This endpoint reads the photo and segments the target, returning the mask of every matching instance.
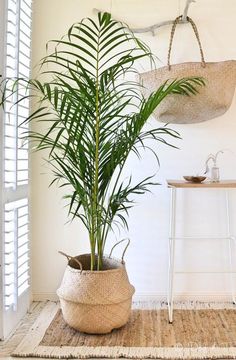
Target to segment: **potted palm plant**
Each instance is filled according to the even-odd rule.
[[[164,83],[146,99],[142,96],[141,86],[135,76],[136,72],[134,65],[137,60],[144,58],[154,59],[148,47],[136,37],[125,25],[112,19],[109,13],[99,13],[96,21],[90,18],[85,19],[71,27],[65,37],[54,42],[54,50],[42,60],[38,78],[29,80],[17,79],[13,92],[22,86],[31,91],[24,96],[34,98],[35,109],[25,122],[45,121],[47,127],[44,132],[30,130],[26,135],[36,151],[47,150],[49,163],[54,176],[53,181],[67,189],[65,197],[68,203],[68,215],[74,219],[80,219],[88,231],[90,246],[90,254],[68,257],[68,263],[61,286],[57,292],[60,299],[64,319],[73,328],[90,333],[106,333],[125,324],[129,317],[134,289],[129,282],[123,259],[119,261],[105,255],[108,234],[115,224],[124,227],[128,227],[126,215],[133,204],[133,196],[145,193],[153,183],[150,176],[135,184],[130,180],[122,179],[122,172],[129,154],[133,152],[139,156],[138,144],[145,148],[145,141],[150,138],[168,145],[170,143],[162,136],[178,137],[177,133],[166,126],[144,131],[145,123],[161,101],[169,94],[188,95],[197,92],[196,88],[204,83],[199,78],[177,79]],[[2,97],[4,103],[6,91]]]

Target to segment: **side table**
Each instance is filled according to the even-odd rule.
[[[232,299],[234,304],[236,304],[234,282],[233,275],[236,271],[233,271],[232,256],[232,244],[236,239],[231,232],[231,220],[229,208],[229,189],[236,189],[236,180],[225,180],[218,182],[213,182],[193,183],[180,180],[167,180],[168,187],[171,191],[170,216],[169,251],[168,292],[168,308],[169,322],[172,323],[173,321],[173,310],[174,306],[173,299],[173,292],[174,278],[175,274],[180,273],[189,273],[186,271],[175,271],[175,246],[176,240],[190,239],[209,239],[209,237],[176,237],[176,193],[178,189],[217,189],[225,191],[225,197],[227,225],[227,234],[223,237],[210,237],[211,240],[217,239],[228,240],[229,258],[229,271],[225,271],[217,272],[213,271],[209,272],[203,271],[197,271],[197,273],[226,273],[230,274],[231,283]]]

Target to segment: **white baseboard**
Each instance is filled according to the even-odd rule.
[[[48,301],[46,300],[53,301],[58,301],[59,299],[56,293],[45,292],[42,292],[38,293],[33,293],[33,301]]]
[[[179,301],[192,301],[213,302],[225,302],[229,301],[230,302],[232,298],[231,293],[227,292],[187,292],[183,293],[175,293],[174,300]],[[138,292],[134,294],[133,301],[166,301],[167,297],[166,293]],[[33,301],[44,301],[48,300],[53,301],[58,301],[58,296],[54,293],[44,292],[39,293],[33,293]]]
[[[225,302],[230,301],[232,300],[232,296],[230,292],[223,292],[225,293],[217,292],[183,292],[185,293],[176,292],[174,296],[174,300],[177,301],[192,301],[213,302]],[[136,301],[166,301],[167,299],[167,294],[165,293],[156,293],[146,292],[148,293],[142,292],[138,293],[138,292],[134,294],[133,300]]]

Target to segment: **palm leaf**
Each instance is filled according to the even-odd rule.
[[[97,264],[99,271],[102,267],[102,259],[108,233],[116,226],[128,227],[127,217],[129,210],[135,203],[136,197],[145,193],[156,183],[149,177],[134,185],[132,177],[126,182],[121,176],[128,157],[132,151],[141,158],[140,148],[150,149],[147,142],[151,139],[163,144],[172,146],[168,138],[179,138],[179,134],[166,126],[144,131],[144,126],[152,113],[165,97],[171,94],[177,96],[194,96],[204,84],[203,79],[195,77],[168,81],[162,85],[145,100],[141,94],[140,84],[135,81],[127,80],[128,76],[136,74],[135,62],[143,58],[148,58],[152,63],[155,59],[148,47],[136,37],[125,25],[112,19],[109,13],[99,13],[96,23],[93,19],[85,19],[73,25],[62,39],[49,42],[54,48],[53,52],[43,58],[40,64],[40,76],[27,82],[23,79],[16,79],[10,91],[6,81],[3,87],[1,104],[4,105],[8,97],[18,90],[19,86],[27,89],[26,98],[32,96],[35,102],[35,109],[25,122],[44,122],[46,127],[44,132],[30,131],[27,135],[36,151],[48,150],[48,159],[54,178],[51,184],[55,184],[66,189],[65,199],[71,219],[78,218],[88,230],[91,250],[91,270]],[[95,253],[99,258],[95,263]],[[159,163],[158,155],[154,154]],[[49,80],[45,81],[45,74]]]

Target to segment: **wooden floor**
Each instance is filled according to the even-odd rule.
[[[4,341],[0,341],[0,357],[1,359],[10,360],[26,360],[26,358],[22,358],[20,357],[14,358],[9,355],[13,352],[13,351],[18,345],[27,333],[35,321],[41,311],[44,307],[46,303],[47,302],[33,302],[27,315],[22,320],[19,324],[14,332],[8,339]],[[41,358],[29,357],[31,358],[27,358],[27,360],[38,360]],[[105,360],[103,359],[95,359],[98,360]]]
[[[9,338],[4,341],[0,341],[0,357],[1,359],[5,359],[12,360],[13,358],[9,356],[17,346],[19,344],[35,321],[41,311],[44,307],[46,303],[44,302],[33,302],[28,313],[27,314],[22,320],[19,324],[14,332]],[[32,359],[36,360],[36,358],[29,358],[27,359]],[[24,359],[22,358],[16,358],[19,359]]]

